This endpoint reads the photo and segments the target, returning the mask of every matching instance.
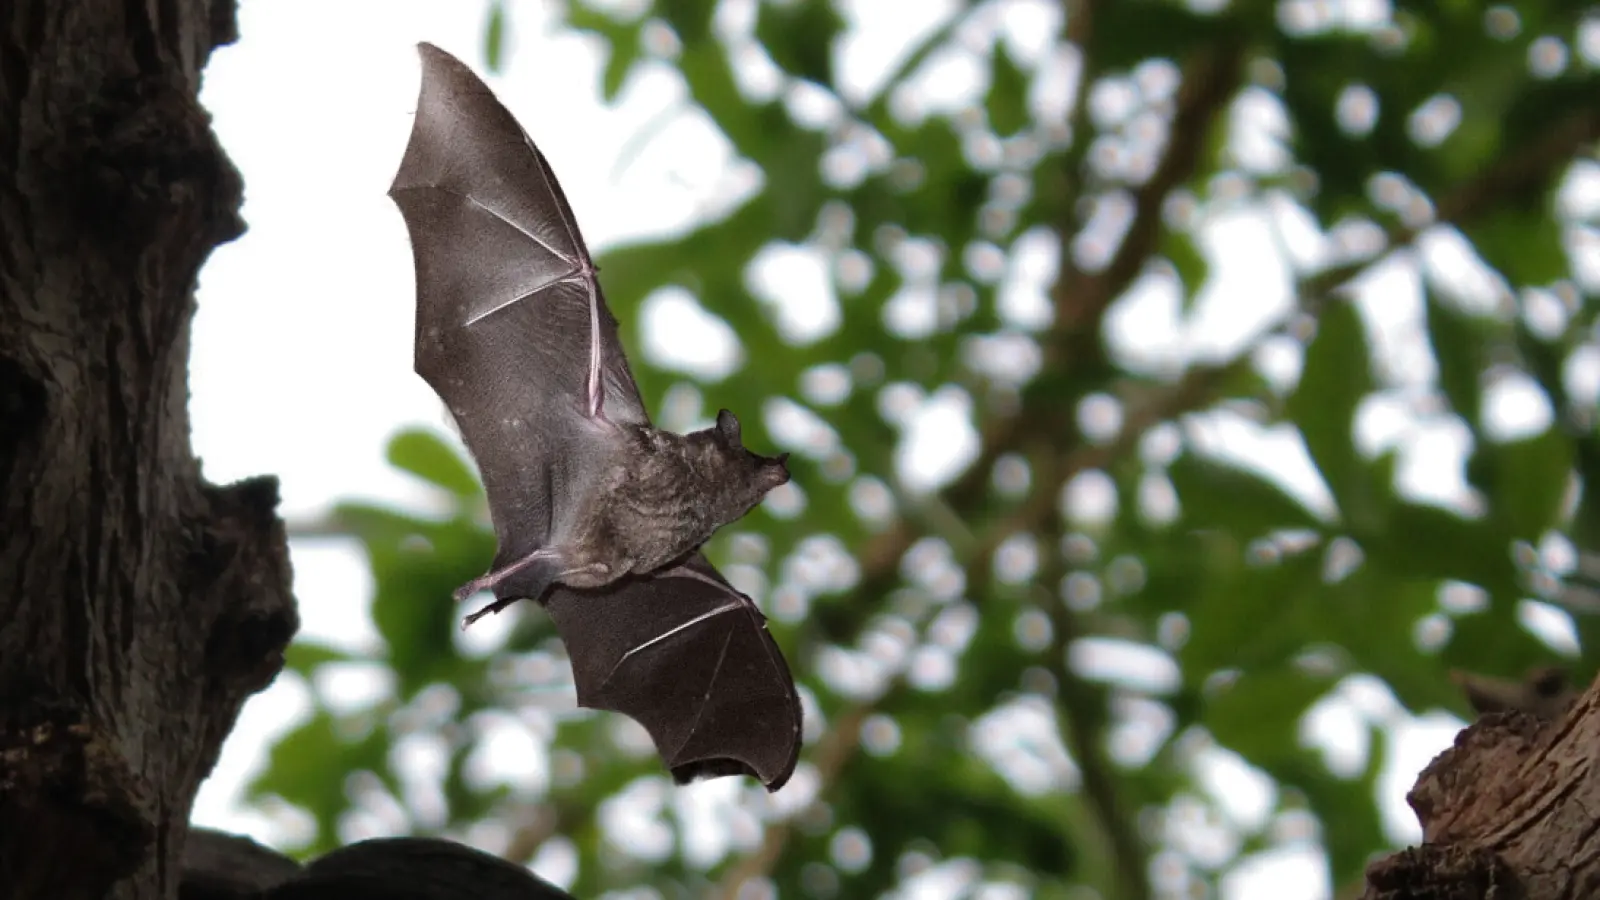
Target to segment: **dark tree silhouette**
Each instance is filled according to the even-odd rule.
[[[273,680],[298,622],[274,479],[265,476],[222,487],[204,482],[190,444],[187,365],[197,272],[213,248],[242,234],[240,176],[219,145],[196,95],[211,50],[236,38],[232,0],[123,3],[106,0],[21,0],[5,5],[0,25],[0,558],[0,884],[8,897],[161,898],[175,896],[192,802],[246,698]]]

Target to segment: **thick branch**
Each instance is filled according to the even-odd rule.
[[[1128,809],[1118,790],[1118,776],[1103,746],[1107,720],[1104,691],[1078,675],[1068,664],[1070,644],[1083,636],[1078,617],[1052,594],[1040,607],[1047,610],[1054,631],[1048,657],[1050,670],[1056,681],[1061,719],[1059,736],[1081,773],[1082,791],[1089,810],[1109,852],[1116,889],[1112,896],[1125,900],[1146,900],[1153,895],[1148,876],[1148,847],[1137,832],[1135,811]]]
[[[1154,172],[1134,195],[1134,218],[1109,264],[1102,271],[1087,273],[1073,265],[1070,250],[1072,230],[1062,230],[1061,267],[1063,274],[1053,290],[1058,317],[1055,327],[1062,334],[1098,337],[1099,325],[1107,309],[1134,281],[1154,253],[1163,228],[1162,210],[1171,194],[1194,176],[1214,125],[1239,88],[1243,65],[1243,48],[1239,42],[1227,42],[1202,50],[1183,70],[1174,118],[1168,126],[1168,144]]]

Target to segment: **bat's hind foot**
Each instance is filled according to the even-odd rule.
[[[532,552],[516,561],[478,577],[458,588],[453,595],[456,602],[462,602],[480,590],[493,590],[499,596],[514,595],[519,598],[539,599],[552,583],[557,580],[564,568],[561,554],[557,549],[545,548]]]
[[[490,614],[498,612],[514,603],[518,598],[510,600],[499,600],[463,618],[461,628],[465,630],[478,620]]]
[[[486,588],[490,588],[491,585],[485,585],[486,577],[484,578],[475,578],[456,589],[456,593],[449,594],[459,604],[467,603],[467,598]]]
[[[498,580],[494,577],[496,573],[492,572],[468,582],[455,590],[452,596],[456,603],[463,603],[472,596],[482,590],[492,590]]]
[[[497,612],[519,599],[539,600],[560,575],[563,569],[561,553],[553,549],[540,549],[506,566],[491,571],[466,583],[454,591],[453,596],[456,603],[461,603],[481,591],[493,591],[497,598],[493,604],[467,617],[463,623],[463,628],[487,614]]]

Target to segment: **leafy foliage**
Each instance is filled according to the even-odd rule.
[[[289,667],[312,680],[326,668],[372,664],[391,674],[385,700],[353,712],[328,705],[279,744],[252,790],[308,810],[318,825],[313,851],[338,844],[364,809],[399,807],[413,829],[464,834],[485,821],[512,829],[500,848],[520,862],[562,840],[574,852],[580,897],[641,884],[685,898],[764,877],[785,897],[872,897],[925,875],[1020,885],[1034,897],[1065,897],[1079,884],[1127,900],[1215,885],[1244,856],[1278,846],[1310,814],[1336,886],[1357,880],[1369,855],[1390,845],[1375,795],[1391,750],[1387,730],[1363,719],[1353,768],[1305,743],[1305,724],[1353,683],[1380,680],[1403,710],[1469,712],[1446,678],[1451,666],[1510,677],[1559,653],[1521,623],[1528,603],[1571,618],[1581,646],[1594,641],[1595,621],[1571,602],[1600,518],[1593,382],[1577,363],[1594,355],[1594,294],[1567,249],[1593,237],[1594,206],[1555,202],[1562,181],[1595,168],[1574,160],[1597,135],[1595,59],[1583,55],[1584,4],[1396,3],[1391,20],[1361,24],[1331,19],[1336,4],[964,2],[870,90],[841,83],[840,43],[851,24],[831,2],[755,1],[746,33],[729,35],[710,4],[666,0],[630,7],[573,0],[568,23],[604,41],[603,96],[619,98],[640,63],[674,66],[693,100],[766,180],[744,205],[672,241],[617,248],[600,261],[626,343],[641,346],[639,304],[660,286],[683,286],[734,328],[747,353],[742,371],[706,391],[746,416],[747,442],[795,450],[793,502],[757,511],[713,540],[709,553],[765,606],[811,703],[806,755],[794,786],[771,800],[752,784],[673,790],[632,723],[573,711],[562,652],[545,618],[525,603],[504,646],[486,655],[459,644],[449,591],[481,571],[494,548],[471,467],[435,436],[410,430],[393,439],[390,462],[440,488],[445,517],[345,503],[333,515],[371,560],[381,654],[371,661],[302,643]],[[1219,361],[1167,351],[1160,362],[1112,322],[1152,290],[1171,298],[1183,329],[1268,307],[1244,277],[1217,293],[1219,262],[1199,235],[1241,209],[1263,217],[1292,249],[1290,309]],[[748,293],[747,269],[773,244],[799,247],[825,260],[838,326],[803,339]],[[935,492],[912,490],[898,452],[913,436],[898,408],[958,396],[979,439],[975,456]],[[1239,818],[1203,774],[1228,753],[1276,786],[1266,817]],[[1448,501],[1420,494],[1405,464],[1448,471],[1455,463],[1408,440],[1428,428],[1463,435],[1462,477]],[[504,733],[531,736],[535,775],[508,783],[483,776],[473,754]],[[1280,453],[1254,455],[1206,435],[1295,432],[1316,476],[1296,478]],[[960,58],[984,73],[958,103],[934,103],[930,67]],[[722,797],[713,851],[671,797]],[[1005,26],[1024,6],[1053,24],[1043,53]],[[401,750],[426,745],[444,756],[442,772],[419,788]],[[684,378],[634,356],[646,397],[659,399]],[[782,74],[778,93],[752,91],[740,73],[752,54]],[[512,51],[498,2],[485,41],[491,66]],[[1189,838],[1197,814],[1233,848],[1221,859]],[[1399,439],[1374,439],[1371,418],[1399,408]],[[631,804],[655,830],[619,832],[618,806]],[[773,401],[827,425],[781,428]],[[1301,365],[1292,381],[1266,361],[1287,346]],[[1534,425],[1507,426],[1518,405],[1548,408]],[[1412,272],[1412,281],[1362,281],[1378,265]],[[797,91],[825,99],[823,115],[798,115]],[[1044,257],[1054,285],[1029,285],[1023,272]],[[671,54],[645,30],[672,33]]]

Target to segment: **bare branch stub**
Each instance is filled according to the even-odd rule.
[[[1600,741],[1600,684],[1599,680],[1554,720],[1517,709],[1488,713],[1460,733],[1452,747],[1433,759],[1407,797],[1423,828],[1423,846],[1377,861],[1367,870],[1367,900],[1422,896],[1411,889],[1432,885],[1435,892],[1447,885],[1454,896],[1500,900],[1552,900],[1591,896],[1600,890],[1600,857],[1593,853],[1594,810],[1600,809],[1600,771],[1591,764]]]
[[[191,802],[247,696],[269,683],[298,624],[274,479],[260,478],[220,487],[204,482],[189,442],[187,366],[196,274],[213,248],[240,235],[241,178],[219,145],[197,97],[199,73],[216,42],[231,35],[232,3],[19,0],[0,11],[0,882],[17,897],[169,897],[177,887]]]
[[[1406,900],[1425,897],[1431,900],[1523,900],[1524,894],[1509,869],[1492,853],[1458,848],[1425,846],[1405,850],[1372,866],[1368,873],[1368,900]]]

